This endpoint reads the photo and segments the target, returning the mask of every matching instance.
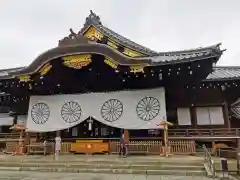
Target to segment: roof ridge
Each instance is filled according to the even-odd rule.
[[[236,66],[230,65],[232,66],[217,66],[212,69],[217,69],[215,70],[220,69],[240,69],[240,66]]]
[[[216,43],[218,44],[203,47],[193,48],[182,50],[173,51],[159,52],[158,55],[171,54],[180,53],[178,54],[185,53],[190,53],[202,51],[210,49],[215,49],[220,47],[221,43]]]
[[[90,12],[90,13],[86,18],[85,22],[83,26],[78,33],[79,34],[83,34],[91,25],[95,27],[96,28],[101,31],[101,33],[108,35],[111,33],[117,41],[121,42],[121,39],[127,42],[123,42],[121,43],[125,43],[127,47],[134,50],[134,46],[136,46],[136,48],[140,48],[140,50],[147,51],[142,53],[148,53],[146,54],[153,55],[159,53],[149,48],[137,43],[132,40],[128,39],[130,38],[125,37],[118,33],[103,25],[101,21],[99,16],[95,14],[91,9]],[[120,38],[117,38],[118,37]]]
[[[151,52],[154,53],[158,53],[158,52],[151,49],[136,42],[125,36],[123,36],[117,32],[112,30],[109,28],[103,25],[100,25],[103,27],[107,29],[107,30],[112,32],[113,33],[117,34],[117,35],[122,37],[124,39],[131,42],[132,43],[138,46],[140,46],[145,49],[146,49]]]

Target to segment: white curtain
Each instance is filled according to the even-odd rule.
[[[22,125],[24,125],[25,127],[27,120],[27,115],[19,115],[17,118],[17,124]]]
[[[223,111],[222,107],[209,107],[209,110],[211,122],[212,125],[223,125],[224,123]]]
[[[196,107],[197,115],[197,124],[200,125],[209,125],[211,124],[209,114],[208,107],[198,107],[197,109]]]
[[[9,116],[9,114],[7,113],[0,113],[0,126],[9,126],[13,125],[13,117]]]
[[[196,108],[197,110],[197,124],[200,125],[223,125],[224,123],[223,113],[222,108],[221,106],[217,106],[215,107],[200,107]]]
[[[28,131],[35,131],[40,132],[55,131],[72,127],[83,121],[90,116],[99,121],[109,126],[120,128],[135,129],[150,129],[163,128],[156,125],[161,121],[166,120],[166,116],[165,93],[164,88],[158,88],[154,89],[129,91],[123,91],[103,93],[94,93],[75,95],[65,95],[43,96],[31,96],[29,104],[29,109],[27,123],[27,127]]]
[[[177,112],[178,124],[181,125],[191,125],[191,121],[190,108],[177,108]]]

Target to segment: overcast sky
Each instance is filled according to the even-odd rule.
[[[9,0],[1,2],[0,8],[0,43],[1,69],[28,65],[42,52],[57,45],[58,40],[69,34],[69,28],[73,28],[74,31],[78,31],[82,26],[91,9],[100,17],[103,24],[109,28],[134,41],[157,51],[169,51],[196,48],[216,44],[222,42],[222,47],[227,49],[217,65],[240,65],[240,0]]]

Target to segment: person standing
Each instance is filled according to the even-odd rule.
[[[126,150],[124,137],[124,133],[122,133],[120,139],[120,147],[119,156],[127,157],[126,156]]]
[[[55,139],[55,158],[57,161],[60,153],[61,147],[61,141],[60,132],[57,132]]]

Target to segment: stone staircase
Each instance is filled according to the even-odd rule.
[[[203,163],[203,160],[200,159],[196,160],[190,160],[184,157],[182,158],[163,158],[159,159],[149,158],[140,159],[122,158],[109,159],[109,158],[96,159],[92,158],[91,159],[59,160],[47,160],[35,159],[33,160],[29,159],[17,160],[5,161],[0,159],[0,170],[9,171],[27,171],[50,172],[60,172],[83,173],[95,173],[118,174],[137,174],[160,175],[168,175],[191,176],[205,176],[206,174]]]

